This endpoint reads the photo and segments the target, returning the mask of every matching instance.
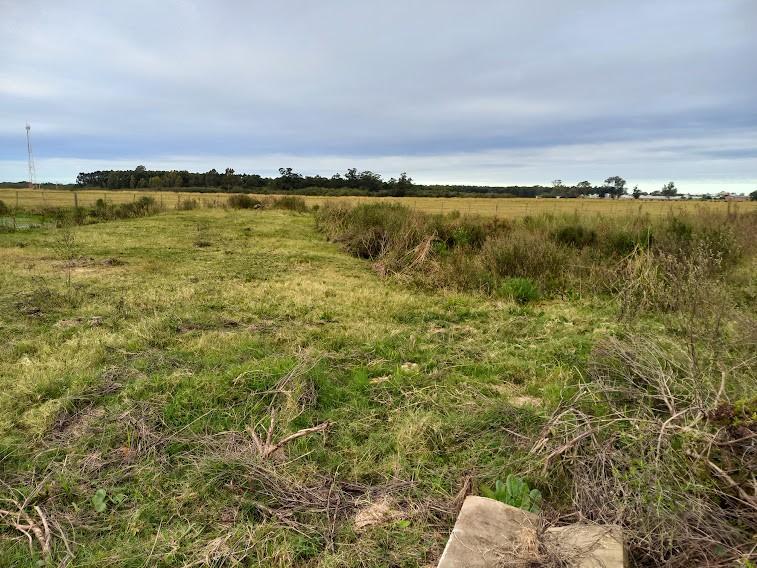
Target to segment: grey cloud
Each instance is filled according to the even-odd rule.
[[[23,177],[23,172],[1,160],[17,158],[24,122],[31,121],[35,140],[50,158],[118,160],[132,156],[192,156],[297,155],[330,163],[330,156],[361,157],[480,155],[521,148],[551,158],[538,161],[545,181],[559,176],[570,147],[675,140],[681,149],[696,138],[690,161],[677,162],[682,175],[710,176],[705,165],[712,159],[712,172],[720,172],[723,158],[746,180],[756,178],[748,153],[728,142],[755,131],[757,116],[753,95],[757,88],[757,68],[751,63],[757,44],[749,23],[757,21],[754,3],[668,0],[624,3],[589,0],[581,3],[397,1],[369,4],[332,0],[317,3],[291,0],[273,3],[223,2],[122,2],[114,5],[86,0],[64,3],[16,1],[0,4],[0,178]],[[525,181],[522,168],[499,168],[503,183]],[[468,160],[448,176],[475,179],[475,160]],[[701,151],[699,140],[709,137],[728,148],[708,153]],[[609,170],[618,169],[611,154],[601,154]]]

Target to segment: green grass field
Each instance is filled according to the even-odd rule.
[[[517,473],[538,487],[554,508],[566,507],[565,488],[542,477],[528,451],[550,413],[584,376],[591,347],[620,330],[619,303],[608,297],[575,294],[543,299],[525,306],[497,297],[426,289],[376,274],[369,262],[348,256],[316,230],[313,215],[287,211],[202,209],[60,229],[46,228],[0,233],[0,566],[140,566],[433,566],[441,553],[465,490]],[[302,435],[261,460],[253,432],[265,439],[268,427],[272,444],[310,427],[323,430]],[[676,338],[655,314],[640,314],[633,325],[664,338]],[[516,200],[470,200],[485,207],[521,203]],[[33,525],[49,535],[49,553],[29,527]],[[465,208],[467,200],[449,200],[443,206]],[[101,194],[80,192],[80,201]],[[417,208],[435,208],[420,200]]]

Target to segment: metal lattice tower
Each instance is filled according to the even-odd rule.
[[[30,126],[27,122],[26,127],[28,156],[29,189],[34,190],[36,187],[36,173],[30,139]]]

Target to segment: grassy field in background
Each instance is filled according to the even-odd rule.
[[[515,218],[547,212],[557,214],[585,214],[606,216],[649,215],[655,217],[686,211],[708,210],[716,212],[733,211],[744,212],[757,210],[757,201],[732,203],[722,202],[619,200],[582,199],[459,198],[436,198],[316,197],[306,196],[305,201],[309,206],[334,201],[342,201],[353,204],[375,201],[399,202],[410,208],[431,213],[448,213],[454,210],[466,214]],[[79,205],[92,205],[99,199],[105,199],[114,203],[128,203],[148,194],[169,209],[174,208],[184,199],[195,199],[201,204],[225,204],[229,193],[153,192],[84,190],[76,192]],[[6,190],[0,189],[0,200],[10,207],[17,205],[23,208],[46,206],[74,207],[74,191],[56,191]],[[264,198],[264,196],[250,194],[251,197]]]

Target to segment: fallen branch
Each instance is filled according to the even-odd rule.
[[[324,432],[333,424],[330,420],[322,423],[314,427],[301,429],[297,432],[286,437],[274,444],[272,439],[275,422],[275,412],[272,410],[269,426],[265,433],[265,439],[261,438],[254,428],[248,429],[259,455],[263,458],[267,458],[294,440],[309,434],[320,432]]]
[[[694,459],[700,460],[706,464],[710,469],[737,493],[742,503],[754,510],[757,511],[757,499],[753,496],[749,495],[730,475],[705,456],[703,456],[691,451],[685,451],[686,455]]]
[[[42,527],[39,523],[33,521],[20,504],[14,500],[9,500],[19,509],[16,513],[6,510],[0,510],[0,519],[8,519],[8,524],[15,529],[23,534],[29,540],[30,552],[33,551],[33,540],[36,539],[42,551],[43,556],[47,562],[50,558],[52,550],[51,546],[52,536],[46,517],[40,508],[36,505],[34,508],[40,518]]]

